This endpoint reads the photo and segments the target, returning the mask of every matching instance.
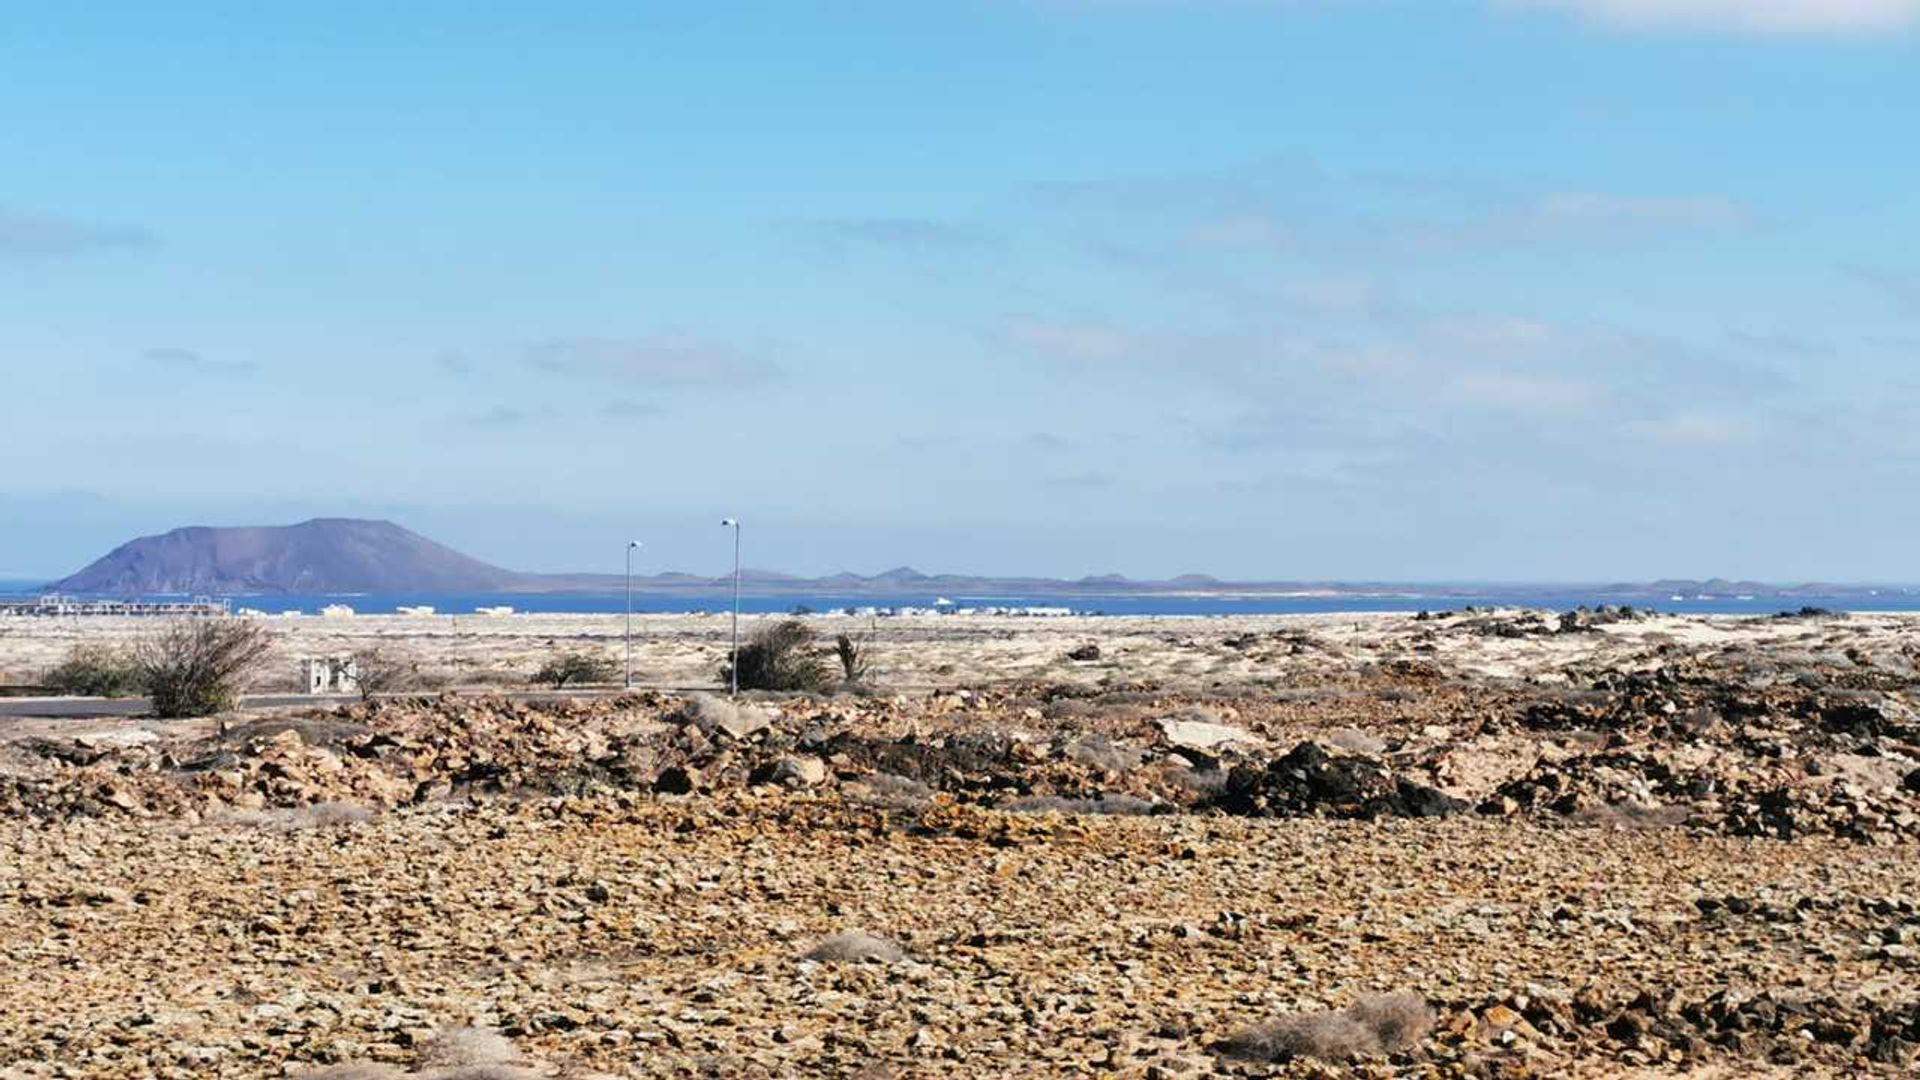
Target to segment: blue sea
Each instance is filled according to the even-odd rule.
[[[741,611],[755,613],[913,608],[931,609],[944,598],[957,608],[1066,608],[1080,614],[1218,616],[1225,615],[1444,610],[1473,606],[1522,606],[1557,610],[1623,603],[1622,598],[1595,589],[1496,587],[1422,594],[1315,596],[1189,596],[1167,595],[1099,596],[941,595],[918,593],[878,596],[742,594]],[[391,614],[401,607],[431,606],[440,615],[472,614],[477,608],[505,606],[528,613],[619,613],[625,610],[625,594],[615,593],[411,593],[224,596],[234,609],[249,608],[276,614],[288,610],[314,615],[328,605],[345,605],[362,614]],[[1813,606],[1839,611],[1920,611],[1920,588],[1887,588],[1873,594],[1780,597],[1710,596],[1626,598],[1626,603],[1663,612],[1761,615]],[[636,595],[631,606],[636,613],[726,612],[734,602],[730,591],[690,595]],[[0,599],[31,599],[41,594],[37,583],[0,581]],[[183,595],[143,599],[183,600]]]

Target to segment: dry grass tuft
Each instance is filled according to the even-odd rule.
[[[354,803],[342,801],[329,801],[299,807],[236,811],[217,819],[224,823],[253,827],[271,831],[293,832],[308,829],[339,827],[371,820],[375,813],[370,808]]]
[[[827,963],[846,962],[874,962],[888,964],[898,963],[906,959],[906,953],[899,945],[887,939],[858,930],[837,933],[822,940],[805,954],[804,959]]]
[[[1155,812],[1156,804],[1144,799],[1124,794],[1105,794],[1097,798],[1067,798],[1055,796],[1033,796],[1011,801],[1001,808],[1009,812],[1034,814],[1053,813],[1071,815],[1145,816]]]
[[[1364,996],[1347,1008],[1286,1015],[1237,1033],[1224,1042],[1222,1049],[1231,1056],[1263,1061],[1282,1062],[1301,1057],[1336,1062],[1400,1052],[1416,1044],[1432,1026],[1432,1015],[1423,998],[1408,992]]]
[[[1348,1008],[1347,1013],[1372,1032],[1385,1052],[1394,1053],[1410,1048],[1426,1035],[1433,1025],[1433,1016],[1425,1000],[1413,992],[1399,991],[1391,993],[1361,996]]]
[[[864,802],[884,808],[913,809],[923,806],[932,798],[933,792],[928,785],[918,780],[887,773],[877,773],[855,779],[849,787],[849,793]]]
[[[1349,753],[1373,756],[1377,756],[1386,752],[1386,743],[1379,737],[1359,729],[1348,727],[1329,732],[1322,740],[1325,744]]]
[[[420,1070],[464,1068],[479,1066],[509,1065],[519,1060],[519,1052],[511,1041],[498,1032],[488,1028],[462,1026],[444,1029],[422,1048],[416,1060],[416,1065]]]

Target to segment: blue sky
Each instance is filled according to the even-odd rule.
[[[482,557],[527,570],[617,569],[628,534],[646,538],[653,567],[718,572],[731,555],[717,517],[746,518],[750,563],[802,573],[912,565],[960,572],[1515,580],[1707,576],[1913,582],[1920,532],[1912,464],[1920,458],[1920,0],[983,0],[889,5],[562,3],[486,11],[455,3],[0,5],[0,455],[0,573],[59,575],[128,536],[186,524],[276,524],[318,515],[387,516]]]

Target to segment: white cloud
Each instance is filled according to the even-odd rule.
[[[145,359],[157,365],[166,367],[174,371],[193,375],[231,377],[248,375],[257,370],[258,365],[251,361],[222,359],[208,356],[195,351],[181,348],[164,347],[148,349],[144,354]]]
[[[641,339],[616,339],[589,337],[557,338],[534,343],[525,348],[526,361],[535,369],[552,373],[639,381],[670,386],[694,387],[751,385],[772,380],[780,375],[778,368],[769,361],[725,345],[678,337],[661,336]]]
[[[1533,209],[1543,220],[1598,226],[1628,225],[1704,229],[1732,229],[1752,225],[1752,214],[1737,202],[1723,196],[1630,196],[1588,191],[1554,193],[1542,198]]]
[[[1184,239],[1189,246],[1208,251],[1243,251],[1285,250],[1293,246],[1296,238],[1291,228],[1271,215],[1260,212],[1244,212],[1221,215],[1195,225],[1186,232]]]
[[[972,227],[926,218],[888,217],[825,219],[807,223],[802,227],[810,234],[829,243],[924,251],[955,251],[984,248],[993,244],[988,235]]]
[[[1016,318],[1006,321],[1001,332],[1006,340],[1017,346],[1067,361],[1079,363],[1114,363],[1139,358],[1146,349],[1146,343],[1139,336],[1098,324],[1029,318]]]
[[[1468,402],[1523,413],[1551,413],[1575,410],[1590,404],[1598,396],[1595,388],[1582,380],[1555,375],[1508,372],[1470,372],[1455,380],[1452,388],[1458,396]]]
[[[1494,0],[1500,8],[1566,11],[1600,24],[1638,30],[1723,31],[1752,34],[1866,34],[1904,29],[1920,21],[1920,0]]]
[[[1647,441],[1670,446],[1722,446],[1745,442],[1753,439],[1754,431],[1751,423],[1737,418],[1699,413],[1684,413],[1662,419],[1637,422],[1629,427],[1632,434]]]
[[[157,242],[152,234],[137,228],[95,225],[52,216],[0,207],[0,257],[44,257],[74,255],[103,250],[151,247]]]

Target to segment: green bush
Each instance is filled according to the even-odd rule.
[[[575,651],[554,655],[533,675],[532,681],[546,684],[556,689],[571,685],[609,683],[620,679],[621,666],[606,656],[591,652]]]
[[[816,691],[826,688],[831,682],[831,674],[815,648],[814,630],[798,620],[785,620],[757,631],[748,643],[740,647],[737,658],[738,688],[777,691]],[[723,682],[731,682],[732,668],[723,666],[720,675]]]
[[[124,649],[84,644],[73,647],[60,664],[49,670],[43,676],[43,684],[61,695],[99,697],[125,697],[139,694],[143,687],[139,667],[134,656]]]

